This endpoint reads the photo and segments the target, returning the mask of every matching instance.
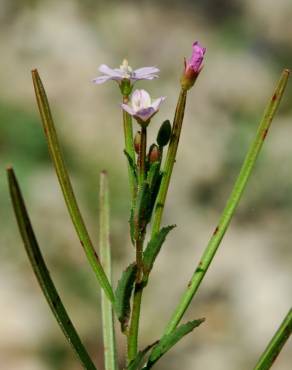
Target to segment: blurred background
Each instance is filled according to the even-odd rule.
[[[126,57],[134,68],[156,65],[161,69],[160,79],[153,81],[138,82],[136,86],[147,90],[155,97],[166,95],[167,99],[149,129],[152,139],[163,119],[172,119],[178,94],[183,57],[190,55],[192,41],[199,40],[207,49],[205,67],[195,87],[189,94],[184,126],[163,224],[177,223],[178,227],[171,233],[157,261],[148,287],[145,292],[140,342],[141,348],[159,337],[189,279],[216,224],[263,111],[283,68],[292,68],[292,4],[290,0],[246,0],[150,1],[46,0],[0,0],[0,82],[0,161],[1,165],[0,190],[0,368],[7,370],[78,370],[80,366],[54,319],[36,282],[23,247],[12,210],[6,183],[5,166],[13,164],[20,181],[38,239],[54,280],[74,323],[99,368],[103,367],[100,312],[100,292],[71,224],[47,151],[33,92],[30,69],[38,68],[46,88],[70,173],[82,211],[93,239],[97,242],[98,220],[98,173],[105,168],[109,173],[111,196],[111,235],[113,251],[115,284],[123,270],[134,258],[128,235],[129,202],[126,164],[124,156],[119,90],[113,81],[101,86],[93,85],[90,81],[98,75],[98,66],[103,63],[117,68]],[[166,355],[155,367],[160,370],[195,369],[220,370],[250,370],[291,305],[292,251],[292,145],[292,85],[291,81],[243,199],[211,268],[184,320],[206,316],[207,321]],[[290,339],[274,366],[275,370],[291,370],[292,348]],[[125,349],[124,337],[118,336],[121,360]]]

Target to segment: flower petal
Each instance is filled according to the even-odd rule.
[[[108,76],[100,76],[92,80],[92,82],[97,84],[101,84],[107,81],[112,79],[112,77]]]
[[[138,90],[138,89],[134,91],[134,92],[131,99],[131,103],[134,111],[136,112],[140,110],[141,109],[149,107],[151,104],[151,100],[150,96],[147,91],[143,90],[144,89]]]
[[[147,107],[149,108],[145,108],[138,110],[140,111],[135,112],[135,113],[134,117],[138,117],[140,119],[145,122],[149,120],[156,112],[153,107]]]
[[[144,67],[134,70],[134,74],[138,77],[139,76],[144,76],[146,77],[147,75],[159,73],[161,71],[158,68],[154,67]]]
[[[125,104],[121,104],[122,109],[126,111],[128,113],[133,116],[135,113],[134,111],[129,105]]]
[[[120,77],[122,75],[117,69],[113,69],[104,64],[102,64],[98,69],[100,72],[106,75],[116,77]]]
[[[151,105],[155,111],[159,111],[158,110],[161,104],[166,98],[167,97],[161,97],[159,98],[154,100]]]

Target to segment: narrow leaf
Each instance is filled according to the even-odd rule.
[[[286,316],[278,329],[260,358],[257,364],[253,370],[268,370],[271,368],[283,347],[288,340],[292,333],[292,307],[288,312]]]
[[[126,270],[122,274],[121,279],[119,280],[115,294],[116,312],[121,325],[122,332],[125,332],[129,320],[131,307],[130,306],[130,301],[135,281],[136,274],[137,270],[136,264],[132,262],[132,264],[128,266]]]
[[[144,349],[140,351],[139,351],[136,357],[133,361],[131,361],[127,368],[127,370],[140,370],[144,364],[146,355],[151,348],[159,342],[156,341],[148,346]]]
[[[157,193],[156,189],[157,187],[157,183],[160,177],[160,168],[161,162],[159,161],[157,161],[152,163],[148,172],[147,177],[147,181],[149,185],[150,191],[152,193],[156,193],[155,196]]]
[[[28,215],[22,195],[14,172],[12,168],[8,168],[7,171],[10,193],[16,217],[25,248],[31,264],[40,286],[55,317],[66,338],[76,353],[83,367],[88,370],[97,370],[81,341],[67,313],[59,295],[50,276],[49,272],[42,255]]]
[[[148,279],[149,274],[153,267],[156,258],[159,253],[162,246],[168,234],[176,225],[171,225],[161,229],[158,233],[154,235],[148,243],[146,248],[143,254],[144,277],[144,282],[146,283]]]
[[[101,262],[107,275],[109,281],[111,284],[111,253],[109,235],[109,200],[108,181],[106,172],[102,171],[100,175],[99,213],[99,234],[100,254]],[[102,322],[103,330],[104,358],[105,370],[118,370],[116,341],[114,323],[113,308],[111,303],[106,296],[104,291],[101,289]]]
[[[88,260],[97,278],[99,283],[104,290],[111,302],[114,302],[114,295],[110,284],[101,265],[90,238],[79,209],[65,164],[63,158],[52,116],[50,109],[48,100],[41,80],[37,70],[32,70],[32,77],[37,101],[49,150],[65,200],[68,210],[77,233]]]
[[[145,369],[149,369],[168,351],[181,339],[195,328],[205,321],[205,319],[197,319],[199,320],[194,320],[182,325],[177,328],[171,333],[163,336],[157,345],[153,349],[150,355],[147,363]]]
[[[130,171],[131,171],[131,175],[134,182],[134,188],[138,187],[137,186],[137,166],[135,162],[128,152],[125,150],[124,149],[124,153],[127,158]]]
[[[131,207],[129,220],[130,232],[131,241],[134,247],[135,244],[135,222],[134,215],[135,211],[135,207],[134,205]]]
[[[139,233],[143,233],[147,224],[149,221],[149,215],[151,215],[151,210],[149,209],[150,205],[151,196],[149,188],[149,184],[145,181],[141,187],[138,191],[136,202],[134,210],[134,214],[135,234],[135,240],[139,240]]]

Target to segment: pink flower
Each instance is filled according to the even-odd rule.
[[[157,113],[161,104],[165,99],[167,97],[161,97],[152,101],[149,93],[142,89],[140,90],[135,90],[131,98],[130,105],[126,104],[121,104],[121,107],[132,116],[140,123],[148,123],[153,116]]]
[[[206,48],[202,47],[198,41],[197,41],[193,43],[193,49],[192,54],[189,60],[186,61],[185,72],[186,73],[197,73],[197,74],[201,71],[202,67],[202,64],[206,50]]]
[[[198,76],[202,69],[203,65],[204,56],[206,51],[206,48],[202,47],[200,43],[197,41],[193,43],[193,49],[191,57],[187,60],[185,60],[185,67],[183,75],[181,79],[181,85],[183,89],[188,90],[193,86]]]
[[[97,84],[101,84],[105,82],[110,80],[114,80],[120,83],[121,81],[128,80],[133,83],[139,80],[151,80],[158,77],[157,73],[159,72],[159,69],[155,67],[145,67],[134,70],[130,67],[127,60],[125,59],[120,67],[121,68],[115,68],[113,69],[104,64],[99,67],[99,71],[104,75],[97,77],[92,81]]]

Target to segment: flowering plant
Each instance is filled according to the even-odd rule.
[[[148,92],[142,89],[132,92],[134,83],[143,80],[151,80],[158,77],[159,70],[155,67],[145,67],[133,70],[125,59],[119,68],[111,68],[102,63],[98,70],[103,74],[92,81],[97,84],[112,80],[117,82],[122,95],[121,104],[125,145],[125,153],[127,161],[131,199],[129,226],[130,237],[135,250],[135,260],[126,268],[115,288],[111,278],[111,252],[109,238],[109,206],[108,181],[106,171],[100,174],[100,203],[99,256],[96,252],[80,212],[63,158],[46,94],[37,70],[32,71],[33,84],[50,154],[61,186],[67,207],[81,244],[101,288],[101,297],[105,370],[117,370],[121,367],[128,370],[148,370],[183,337],[202,324],[205,319],[201,318],[180,324],[184,315],[199,287],[215,255],[227,229],[251,174],[285,89],[290,71],[284,70],[259,125],[257,132],[244,161],[230,196],[200,260],[160,339],[155,341],[143,349],[139,348],[139,327],[142,298],[144,290],[147,286],[155,261],[167,236],[176,225],[161,226],[165,204],[179,143],[188,93],[201,73],[206,49],[198,42],[194,42],[192,56],[186,60],[180,82],[181,86],[173,122],[165,120],[158,129],[156,142],[151,144],[147,151],[147,127],[158,112],[165,96],[152,100]],[[7,169],[11,196],[18,224],[31,265],[53,313],[65,335],[85,369],[93,370],[97,369],[71,321],[48,271],[31,224],[15,173],[11,167]],[[268,370],[292,331],[292,311],[290,310],[255,366],[254,370]],[[127,343],[127,352],[123,364],[118,363],[114,320],[119,319],[121,331],[125,336]],[[138,122],[134,127],[132,117]],[[133,128],[137,132],[133,136]]]

